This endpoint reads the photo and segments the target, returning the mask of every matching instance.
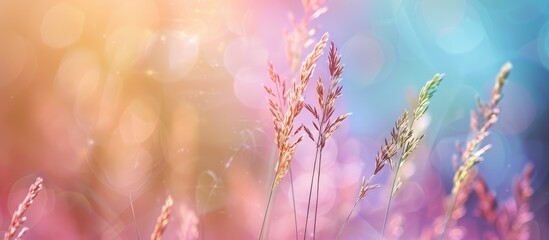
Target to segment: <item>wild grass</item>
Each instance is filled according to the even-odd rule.
[[[346,219],[341,227],[337,237],[340,235],[343,228],[348,221],[359,201],[366,197],[367,192],[381,186],[378,184],[371,184],[372,179],[387,165],[394,171],[394,175],[388,203],[384,217],[384,221],[381,233],[381,239],[383,236],[388,216],[392,198],[403,182],[398,177],[398,173],[400,168],[419,145],[420,141],[423,137],[423,133],[415,137],[413,130],[414,122],[420,119],[428,109],[430,101],[433,95],[444,77],[444,74],[436,74],[432,79],[427,82],[420,92],[418,104],[414,110],[412,115],[405,109],[402,114],[396,122],[394,127],[391,131],[389,140],[385,140],[375,158],[375,164],[374,173],[369,177],[364,176],[358,196]]]
[[[497,203],[496,199],[494,194],[490,192],[488,187],[482,176],[478,176],[474,184],[474,190],[479,199],[476,213],[491,226],[495,231],[484,232],[485,239],[508,239],[523,240],[530,239],[529,223],[534,216],[530,209],[529,202],[533,192],[531,185],[532,176],[534,169],[533,165],[527,164],[524,169],[521,177],[515,181],[514,188],[514,197],[501,205]]]
[[[292,88],[286,91],[286,86],[274,68],[272,64],[269,65],[269,73],[270,79],[275,87],[273,88],[265,86],[265,90],[270,97],[268,101],[269,103],[269,109],[273,117],[273,121],[275,133],[275,142],[278,152],[278,160],[275,171],[275,178],[272,185],[260,233],[259,239],[261,239],[265,223],[273,192],[288,172],[297,144],[301,142],[304,136],[298,136],[303,126],[295,126],[295,119],[301,112],[304,106],[304,94],[307,86],[316,66],[317,61],[323,52],[330,35],[326,33],[316,45],[313,50],[306,58],[302,65],[298,81],[292,84]]]
[[[151,235],[151,240],[160,240],[169,222],[173,205],[173,200],[171,196],[168,196],[162,208],[161,213],[157,220],[155,227]]]
[[[318,43],[315,47],[312,53],[306,59],[302,66],[298,81],[296,78],[297,68],[303,53],[308,47],[314,43],[313,37],[318,32],[318,27],[312,27],[311,22],[327,11],[322,0],[302,0],[301,2],[304,12],[304,17],[298,22],[291,12],[289,17],[292,27],[292,31],[286,30],[284,34],[286,50],[290,72],[290,80],[293,85],[292,94],[295,94],[294,102],[289,105],[291,96],[285,79],[281,79],[274,69],[273,65],[269,63],[269,76],[275,88],[264,86],[269,96],[269,109],[273,117],[276,135],[275,140],[278,152],[278,161],[275,167],[276,171],[273,186],[271,187],[264,216],[261,227],[259,239],[261,240],[274,189],[280,182],[286,171],[289,171],[292,196],[296,239],[298,239],[298,228],[293,177],[292,171],[289,166],[296,145],[303,139],[299,136],[292,146],[288,147],[281,146],[279,136],[284,137],[283,121],[289,120],[285,124],[292,123],[300,112],[302,107],[296,101],[303,101],[305,88],[314,70],[318,56],[314,56],[316,50],[318,55],[322,53],[317,51]],[[290,111],[294,111],[295,116],[290,116],[287,120],[285,114]],[[324,46],[328,37],[326,33],[321,39],[320,43],[324,41]],[[296,82],[300,82],[301,94],[296,89]],[[299,127],[292,137],[294,137],[303,128]],[[281,163],[288,165],[279,169]],[[290,109],[291,105],[295,109]],[[280,155],[285,152],[285,156]]]
[[[11,221],[8,229],[4,235],[4,240],[18,239],[22,239],[25,234],[28,230],[28,228],[23,226],[26,220],[25,214],[32,204],[34,200],[38,194],[43,188],[43,179],[39,176],[35,181],[30,187],[28,192],[26,196],[21,204],[19,204],[18,209],[13,213]]]
[[[430,100],[444,77],[444,74],[436,74],[431,80],[427,82],[420,92],[419,97],[418,105],[414,111],[411,121],[408,120],[408,115],[406,109],[403,113],[396,126],[397,133],[396,140],[392,142],[397,145],[396,151],[400,153],[398,161],[393,164],[390,157],[388,161],[391,169],[395,169],[389,198],[380,237],[383,239],[384,232],[386,228],[389,213],[393,196],[400,187],[403,184],[398,175],[399,171],[402,166],[413,152],[418,147],[420,142],[423,137],[423,133],[416,137],[413,137],[413,130],[414,123],[422,117],[428,109]]]
[[[463,181],[461,189],[456,193],[455,198],[453,202],[453,209],[449,217],[449,221],[456,222],[464,217],[466,213],[466,204],[470,197],[472,189],[472,184],[476,176],[477,171],[474,168],[471,173],[466,176]],[[429,240],[439,238],[442,232],[442,227],[445,215],[440,215],[429,226],[424,228],[420,236],[420,239],[425,240]],[[451,239],[458,239],[462,238],[465,233],[460,229],[456,227],[449,230],[449,235]],[[451,196],[444,199],[445,208],[447,208],[450,202]]]
[[[500,111],[498,104],[502,98],[502,89],[512,67],[511,63],[505,63],[496,78],[489,102],[484,103],[478,97],[477,102],[477,113],[471,112],[470,128],[474,136],[466,145],[465,150],[461,153],[460,149],[462,165],[457,168],[454,177],[450,202],[446,210],[441,232],[440,239],[444,239],[446,229],[452,214],[458,193],[464,184],[464,183],[469,184],[473,181],[465,181],[476,165],[482,161],[482,155],[491,148],[491,145],[481,145],[483,141],[489,135],[491,127],[497,122]]]
[[[289,12],[289,17],[292,28],[292,31],[286,30],[284,34],[286,45],[285,43],[287,57],[291,72],[296,71],[302,58],[304,50],[314,43],[313,36],[318,32],[319,28],[318,26],[311,26],[311,22],[316,19],[327,11],[327,7],[324,5],[324,0],[301,0],[301,4],[303,8],[303,18],[297,20],[293,14]]]
[[[315,149],[304,224],[303,239],[320,237],[322,230],[317,229],[318,212],[322,177],[331,170],[322,165],[326,143],[343,123],[348,122],[351,114],[336,108],[336,100],[340,100],[343,91],[342,78],[344,67],[338,48],[331,41],[327,58],[329,76],[310,83],[318,64],[328,44],[329,34],[325,33],[315,45],[314,37],[320,29],[311,22],[327,11],[323,0],[301,0],[305,15],[300,21],[290,14],[291,30],[284,33],[290,75],[282,78],[272,63],[267,66],[270,83],[264,87],[268,98],[268,109],[272,117],[276,152],[275,174],[272,180],[259,234],[259,239],[265,238],[268,215],[274,193],[285,178],[290,177],[296,239],[300,238],[298,228],[292,170],[292,164],[297,146],[307,138],[314,142]],[[474,192],[479,200],[474,213],[492,228],[482,234],[485,239],[527,239],[531,237],[530,223],[535,215],[529,205],[533,194],[532,181],[534,167],[527,164],[522,174],[515,182],[513,198],[499,203],[477,167],[492,145],[484,143],[493,126],[497,123],[501,111],[499,105],[503,96],[502,91],[512,66],[506,62],[496,78],[489,100],[483,103],[479,97],[476,111],[471,111],[470,122],[471,139],[462,147],[458,145],[454,159],[455,171],[451,192],[444,203],[442,212],[421,235],[421,239],[448,238],[462,238],[466,235],[453,225],[466,216],[467,202]],[[372,162],[374,166],[373,173],[363,176],[353,205],[336,235],[337,240],[359,205],[373,190],[381,187],[376,178],[387,165],[391,171],[389,180],[391,184],[386,204],[380,234],[382,240],[388,225],[393,199],[403,185],[401,168],[410,160],[424,137],[423,133],[418,133],[416,125],[428,110],[435,93],[444,78],[444,74],[435,74],[421,89],[416,107],[411,110],[405,109],[395,122],[387,137],[382,143]],[[13,215],[8,229],[3,236],[5,240],[22,239],[29,229],[25,225],[27,212],[43,186],[43,179],[38,177]],[[180,204],[179,213],[181,220],[179,237],[183,239],[197,239],[200,234],[197,227],[199,221],[193,210]],[[173,216],[174,200],[168,196],[161,210],[150,238],[154,240],[162,239]],[[310,84],[315,84],[316,96],[311,102],[305,97]],[[136,219],[132,196],[130,193],[130,208],[136,226]],[[304,125],[299,121],[304,107],[308,113]],[[205,206],[212,199],[217,185],[208,193]],[[311,45],[313,50],[303,59],[304,54]],[[205,207],[199,212],[203,218],[206,211]],[[303,160],[313,160],[312,155]],[[309,226],[311,217],[314,225]]]
[[[294,95],[289,95],[285,85],[281,80],[271,64],[269,68],[269,76],[275,88],[265,88],[270,97],[269,108],[274,120],[277,147],[279,151],[279,159],[276,170],[275,180],[269,198],[268,209],[273,190],[280,182],[288,170],[296,145],[302,140],[302,136],[296,137],[302,128],[314,143],[316,147],[310,186],[303,239],[307,239],[307,233],[314,185],[316,184],[316,194],[315,213],[312,237],[316,238],[316,225],[322,161],[322,152],[326,141],[341,122],[347,118],[349,114],[341,115],[332,122],[331,117],[335,111],[333,103],[341,94],[340,78],[343,68],[335,47],[332,42],[329,57],[330,85],[326,92],[321,77],[316,83],[317,107],[307,103],[303,106],[313,115],[312,128],[305,125],[297,127],[293,125],[295,118],[291,113],[293,109],[301,110],[303,102],[292,108],[291,102],[297,99]],[[381,186],[372,182],[375,176],[388,164],[393,172],[393,177],[381,232],[382,240],[385,231],[393,197],[402,185],[402,181],[399,176],[399,170],[419,145],[424,135],[413,133],[414,123],[422,117],[428,109],[430,101],[444,76],[437,73],[422,89],[419,95],[417,107],[410,113],[404,110],[391,132],[391,137],[385,141],[375,159],[374,173],[369,177],[363,177],[362,183],[357,199],[339,231],[337,237],[338,238],[360,200],[364,199],[369,191]],[[469,141],[464,150],[459,151],[463,164],[456,171],[452,193],[445,217],[436,219],[437,227],[442,222],[442,227],[423,235],[432,237],[438,235],[442,237],[449,220],[456,221],[465,215],[465,204],[472,190],[471,184],[475,181],[474,168],[481,160],[481,156],[492,146],[488,145],[481,146],[482,141],[489,135],[488,131],[496,121],[500,111],[497,106],[502,97],[501,91],[512,65],[505,64],[496,80],[489,103],[482,103],[479,99],[477,114],[471,113],[471,129],[476,136]],[[319,57],[311,58],[310,54],[302,67],[299,84],[294,84],[293,92],[302,97],[303,91],[295,91],[301,89],[305,89],[307,84],[302,80],[311,78],[312,71],[306,70],[309,62],[314,59],[315,64]],[[300,54],[288,47],[288,56],[295,58]],[[266,210],[260,235],[260,240],[262,235],[266,217]],[[281,106],[289,106],[286,113]],[[288,140],[292,138],[296,138],[293,142]]]
[[[328,58],[328,67],[330,74],[330,83],[326,92],[322,78],[319,77],[318,81],[316,82],[317,106],[313,106],[309,104],[305,104],[305,108],[311,113],[314,118],[312,123],[313,130],[306,126],[302,126],[310,140],[314,142],[316,146],[315,157],[313,165],[313,171],[311,177],[310,188],[308,198],[307,212],[305,221],[304,240],[306,237],[309,217],[310,207],[315,175],[316,173],[316,197],[313,230],[313,239],[316,239],[316,230],[319,194],[320,190],[320,183],[322,159],[322,155],[326,142],[346,119],[350,116],[350,113],[346,113],[334,118],[333,117],[335,110],[335,100],[342,95],[342,87],[340,83],[344,67],[341,63],[341,57],[338,53],[333,41],[330,46]]]

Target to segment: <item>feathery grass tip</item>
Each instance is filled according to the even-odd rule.
[[[422,116],[423,116],[427,109],[429,105],[429,102],[437,88],[440,83],[444,77],[444,74],[436,74],[431,80],[427,82],[425,86],[422,89],[419,96],[418,105],[414,112],[414,119],[417,120]]]
[[[168,196],[162,208],[161,214],[158,218],[153,232],[151,236],[151,240],[160,240],[169,222],[170,217],[173,204],[172,196]]]
[[[22,203],[18,207],[18,208],[14,213],[8,230],[4,235],[4,240],[21,239],[28,229],[29,228],[23,227],[17,235],[15,235],[24,223],[26,221],[26,217],[24,215],[29,208],[32,204],[37,195],[43,188],[43,179],[39,176],[35,181],[30,187],[28,192],[25,198]]]
[[[315,46],[313,50],[307,57],[303,63],[300,73],[300,78],[298,82],[293,84],[292,90],[289,92],[288,101],[288,107],[283,115],[283,119],[280,123],[275,120],[275,139],[279,152],[279,160],[276,167],[276,173],[273,188],[275,188],[282,180],[288,171],[291,161],[297,145],[302,140],[302,136],[300,136],[295,140],[291,142],[291,138],[297,135],[302,128],[300,127],[294,130],[294,120],[301,112],[304,106],[304,93],[307,85],[314,71],[317,61],[323,52],[329,37],[329,33],[325,33],[320,40]]]

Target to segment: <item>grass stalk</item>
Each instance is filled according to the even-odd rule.
[[[298,232],[297,219],[296,208],[295,199],[294,184],[292,170],[290,167],[289,171],[290,177],[291,190],[292,196],[293,210],[294,218],[295,232],[296,236],[296,240],[298,239]]]
[[[140,240],[140,237],[139,230],[137,226],[137,224],[135,212],[134,208],[133,201],[132,193],[130,191],[130,205],[132,213],[132,216],[134,221],[136,234],[138,240]]]
[[[452,194],[452,196],[446,211],[442,227],[441,235],[440,236],[440,240],[443,240],[444,238],[445,233],[450,217],[455,204],[457,193],[456,194]]]
[[[465,179],[476,165],[482,161],[481,155],[491,148],[489,144],[482,147],[482,143],[489,134],[489,130],[497,121],[501,110],[498,105],[503,96],[502,93],[502,88],[504,85],[512,67],[510,62],[504,64],[496,78],[489,102],[483,103],[478,97],[477,101],[478,107],[477,111],[478,113],[471,112],[471,129],[475,136],[467,143],[465,151],[461,154],[462,164],[456,171],[454,175],[452,193],[452,199],[444,217],[444,221],[440,239],[444,239],[444,235],[450,218],[451,218],[452,213],[457,196]],[[479,128],[479,119],[477,115],[479,116],[482,123]]]
[[[355,209],[360,199],[357,199],[354,204],[345,220],[340,228],[336,237],[336,240],[340,238],[339,237],[341,234],[344,227],[348,221],[349,221],[350,217]]]
[[[23,201],[19,205],[17,209],[13,214],[8,230],[4,234],[4,240],[21,239],[24,234],[28,231],[28,228],[23,226],[27,219],[25,214],[32,204],[34,200],[38,194],[43,188],[43,180],[41,177],[37,177],[34,183],[30,187],[26,196]]]
[[[308,203],[304,239],[306,239],[312,192],[315,178],[315,172],[318,172],[317,179],[314,225],[313,228],[313,239],[316,239],[316,227],[318,211],[318,203],[320,186],[322,152],[328,139],[339,127],[346,118],[350,116],[350,112],[333,119],[332,118],[335,108],[335,101],[342,93],[342,88],[339,84],[343,70],[343,65],[341,65],[341,57],[332,41],[328,56],[328,60],[330,75],[330,84],[326,91],[320,76],[316,85],[316,90],[318,97],[318,108],[307,104],[304,106],[313,116],[316,122],[312,122],[313,127],[318,133],[315,138],[308,126],[302,126],[308,136],[316,145],[315,157],[311,179]],[[318,170],[315,169],[318,162]]]
[[[173,205],[173,200],[171,196],[168,196],[162,208],[161,214],[160,215],[157,220],[155,227],[152,234],[151,235],[151,240],[160,240],[166,229],[167,225],[169,222]]]
[[[304,231],[304,235],[303,239],[305,240],[307,235],[308,222],[310,210],[310,206],[312,194],[313,186],[314,182],[314,178],[316,171],[316,167],[319,153],[320,147],[319,149],[318,145],[315,153],[315,157],[314,161],[312,174],[310,186],[310,189],[308,197],[308,202],[306,214],[305,226]]]
[[[272,197],[274,190],[274,188],[275,184],[273,180],[272,186],[271,186],[269,195],[266,208],[264,214],[260,231],[260,234],[258,239],[261,240],[263,236],[264,229],[267,218],[268,212],[270,207],[271,199],[272,201]]]
[[[398,175],[400,167],[400,161],[395,164],[398,166],[395,166],[395,173],[392,181],[392,185],[387,206],[384,217],[384,219],[381,234],[380,239],[383,239],[384,234],[386,227],[388,219],[388,217],[393,197],[397,183]]]
[[[322,159],[322,149],[321,147],[319,154],[318,175],[317,173],[317,187],[316,196],[315,213],[314,217],[313,234],[313,240],[315,239],[316,235],[316,227],[317,219],[318,205],[320,186],[321,167]]]

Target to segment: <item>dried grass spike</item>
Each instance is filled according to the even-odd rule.
[[[419,145],[420,141],[423,139],[424,135],[420,135],[419,137],[415,138],[410,138],[410,140],[406,142],[406,143],[403,149],[402,155],[400,160],[400,164],[402,167],[402,165],[415,150]]]
[[[394,196],[396,193],[401,187],[403,182],[402,181],[400,177],[397,177],[395,185],[391,194]]]
[[[162,208],[161,214],[158,218],[153,232],[151,236],[151,240],[160,240],[169,222],[170,217],[173,204],[173,200],[171,196],[168,196]]]
[[[298,116],[305,105],[303,95],[309,80],[315,68],[318,59],[322,53],[328,40],[329,34],[325,33],[322,38],[315,46],[314,50],[308,55],[302,66],[299,83],[294,83],[292,90],[289,94],[288,107],[284,115],[284,118],[279,127],[275,124],[276,143],[279,151],[279,161],[276,168],[275,180],[273,186],[273,190],[280,183],[288,171],[295,149],[296,145],[301,141],[302,137],[292,142],[290,138],[293,131],[295,118]]]
[[[363,178],[361,188],[359,192],[358,201],[362,200],[366,195],[366,193],[370,190],[377,188],[381,187],[380,186],[379,184],[371,184],[371,181],[374,175],[368,178],[364,177]]]
[[[325,138],[328,139],[339,127],[344,120],[349,117],[352,113],[345,113],[334,120],[334,122],[329,125],[326,129],[326,131]]]
[[[435,74],[435,76],[429,81],[428,81],[422,89],[419,96],[418,105],[414,112],[414,119],[417,120],[424,115],[429,105],[429,102],[441,81],[443,80],[444,76],[443,74]]]
[[[411,130],[409,121],[408,116],[408,111],[404,110],[401,116],[397,121],[395,125],[398,136],[397,141],[399,148],[404,148],[408,141],[412,136],[412,130]]]
[[[4,235],[4,240],[9,240],[14,239],[20,239],[24,234],[29,229],[24,226],[16,236],[17,231],[19,230],[26,220],[26,218],[24,215],[29,208],[32,204],[37,195],[43,188],[43,179],[39,176],[35,181],[30,187],[28,192],[25,198],[22,203],[18,207],[18,209],[14,212],[9,228]]]
[[[454,185],[452,191],[452,196],[454,199],[460,191],[460,188],[470,188],[470,183],[464,181],[470,174],[473,169],[473,167],[481,161],[481,155],[490,148],[490,145],[485,146],[478,150],[482,142],[489,134],[489,130],[497,121],[500,110],[497,106],[502,97],[501,92],[506,79],[508,77],[511,67],[511,63],[506,63],[502,68],[496,79],[494,87],[491,94],[491,99],[490,103],[485,103],[479,98],[477,98],[477,110],[478,116],[472,112],[471,116],[471,120],[470,124],[471,130],[475,135],[466,145],[465,149],[461,154],[463,165],[458,168],[454,176]],[[441,238],[443,238],[446,227],[450,219],[450,216],[453,212],[453,204],[450,204],[446,211]]]
[[[311,45],[313,44],[313,36],[318,32],[318,27],[311,27],[310,23],[328,10],[327,8],[322,6],[323,1],[311,0],[304,0],[302,4],[304,11],[304,17],[298,21],[292,13],[288,14],[290,22],[293,27],[293,31],[285,31],[286,51],[288,58],[288,63],[292,71],[295,71],[301,59],[303,51]]]
[[[483,218],[486,222],[493,225],[496,221],[498,213],[497,212],[497,204],[495,199],[495,195],[489,191],[487,184],[482,176],[478,176],[474,183],[474,189],[479,199],[478,207],[476,214]]]
[[[498,204],[495,197],[495,194],[490,192],[486,183],[482,177],[478,178],[475,183],[475,191],[479,199],[479,204],[477,208],[477,214],[496,230],[497,234],[489,231],[488,234],[499,236],[503,239],[515,239],[522,240],[530,239],[530,232],[529,223],[534,216],[530,209],[529,202],[532,192],[531,185],[531,179],[533,168],[529,163],[525,168],[521,177],[515,184],[515,194],[514,199],[510,199],[502,204]]]
[[[455,194],[458,192],[461,185],[466,176],[470,173],[471,169],[476,165],[482,160],[481,155],[491,148],[491,145],[486,145],[481,149],[476,152],[466,160],[464,164],[460,167],[459,167],[454,176],[452,193]]]
[[[384,140],[384,144],[376,156],[375,161],[375,165],[374,174],[375,176],[378,172],[382,170],[385,165],[385,164],[389,164],[390,167],[393,168],[392,158],[394,157],[398,149],[397,150],[397,145],[398,133],[394,127],[391,133],[391,138],[389,141],[386,139]]]
[[[501,91],[504,84],[512,68],[512,64],[510,62],[506,62],[502,67],[496,79],[494,87],[492,93],[491,106],[495,106],[498,104],[502,97]]]
[[[322,55],[324,49],[329,38],[329,33],[325,33],[322,37],[320,41],[316,44],[313,50],[307,57],[303,63],[302,65],[300,77],[300,84],[305,86],[313,73],[316,66],[316,63],[321,55]]]

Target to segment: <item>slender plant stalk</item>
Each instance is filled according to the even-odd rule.
[[[317,79],[316,90],[318,97],[318,108],[307,104],[304,106],[313,116],[317,123],[311,122],[318,133],[315,138],[307,126],[302,126],[308,136],[316,145],[315,159],[311,179],[308,203],[306,219],[306,224],[304,238],[305,239],[307,235],[307,228],[309,216],[312,191],[314,185],[315,175],[316,171],[317,182],[314,224],[313,229],[313,239],[316,239],[316,227],[318,211],[318,207],[321,171],[322,153],[327,140],[339,127],[346,118],[350,116],[350,113],[343,114],[334,119],[332,117],[335,110],[334,104],[336,100],[342,93],[342,86],[339,85],[343,69],[341,62],[341,58],[333,41],[330,46],[328,57],[328,62],[330,74],[330,82],[329,87],[325,91],[321,78]],[[318,163],[318,171],[316,167]]]
[[[205,214],[206,212],[206,208],[209,204],[217,187],[218,182],[218,178],[215,178],[213,179],[215,183],[214,185],[208,194],[208,197],[202,208],[200,215],[201,221],[200,219],[201,225],[200,223],[201,233],[201,239],[205,240],[206,224]],[[223,174],[225,173],[224,171]]]
[[[269,197],[268,198],[267,205],[265,210],[259,237],[260,240],[262,239],[266,221],[268,213],[272,199],[272,196],[275,188],[274,187],[274,180],[273,183],[270,189]],[[294,216],[296,235],[296,239],[298,238],[297,219],[296,211],[295,198],[293,183],[293,176],[291,168],[289,170],[290,176],[292,195],[293,204],[294,212]]]
[[[130,205],[132,213],[132,216],[134,221],[136,233],[137,239],[140,240],[140,236],[139,231],[137,225],[136,217],[134,208],[133,203],[133,199],[131,191],[130,193]]]
[[[404,152],[401,152],[401,154],[398,162],[395,162],[396,166],[394,166],[395,170],[394,177],[393,177],[391,189],[388,202],[387,208],[385,212],[384,221],[382,228],[380,239],[384,239],[383,238],[387,223],[390,209],[392,201],[393,196],[396,190],[398,182],[398,174],[402,164],[404,160],[403,157]],[[412,118],[412,120],[410,124],[409,123],[410,129],[411,129],[414,123],[415,118]]]
[[[306,214],[306,219],[305,224],[304,235],[303,239],[306,239],[307,234],[308,222],[309,217],[310,207],[311,200],[313,187],[314,181],[314,177],[316,172],[316,168],[319,152],[319,148],[317,147],[315,154],[314,164],[313,165],[313,169],[312,173],[313,173],[311,178],[310,189],[308,197],[308,202]]]
[[[269,209],[272,198],[272,197],[274,190],[274,186],[275,184],[273,180],[273,183],[270,189],[270,191],[265,212],[263,219],[261,228],[260,230],[260,234],[258,239],[261,240],[263,235],[265,225]]]
[[[340,238],[339,237],[344,227],[350,218],[350,217],[355,209],[359,201],[359,199],[357,199],[354,204],[352,208],[351,209],[351,210],[343,223],[336,237],[336,240]]]
[[[297,218],[296,210],[295,197],[294,189],[293,178],[292,169],[290,168],[289,170],[291,186],[292,198],[293,208],[294,218],[295,232],[296,236],[296,240],[298,239],[298,235]]]
[[[440,240],[442,240],[444,239],[444,235],[450,218],[450,216],[454,207],[457,195],[458,194],[452,194],[452,196],[446,211],[444,221],[442,227],[442,231],[440,236]]]
[[[397,182],[398,175],[400,167],[400,161],[396,163],[397,165],[395,168],[395,173],[392,181],[392,185],[387,206],[384,217],[384,220],[381,233],[380,239],[383,239],[384,234],[386,227],[387,222],[391,204],[392,202],[393,194],[395,190]]]
[[[322,119],[319,123],[319,133],[315,142],[316,144],[315,158],[314,161],[313,168],[310,185],[310,189],[308,199],[305,227],[303,240],[304,239],[305,240],[307,236],[307,230],[310,208],[312,192],[314,184],[314,180],[315,176],[317,163],[320,157],[321,160],[322,154],[322,150],[323,150],[319,143],[321,141],[323,125],[325,114],[323,114]],[[318,205],[319,177],[318,177],[317,184],[317,190],[315,210],[315,217],[313,231],[313,239],[315,239],[316,233],[316,219],[317,209]],[[319,176],[320,172],[320,163],[318,169],[318,176]]]
[[[312,174],[311,178],[310,189],[309,193],[307,210],[306,217],[306,222],[305,226],[304,237],[303,239],[306,239],[307,233],[307,229],[309,216],[311,200],[312,192],[314,184],[314,180],[316,171],[316,167],[318,162],[321,162],[323,148],[318,144],[317,144],[316,148],[315,157]],[[313,239],[315,239],[316,231],[316,219],[318,200],[318,195],[319,187],[318,189],[319,181],[319,177],[318,177],[317,184],[317,193],[316,198],[315,213],[315,217],[313,231]],[[319,132],[322,132],[323,126],[323,124],[320,124],[319,128]],[[317,140],[317,143],[320,142],[321,136],[319,133]],[[319,176],[320,172],[320,163],[318,169],[318,176]],[[322,123],[324,119],[320,122]]]
[[[464,184],[463,185],[459,185],[452,194],[451,198],[444,216],[445,216],[444,221],[442,227],[442,231],[440,237],[441,240],[443,240],[445,235],[445,232],[447,228],[450,218],[452,218],[452,213],[456,207],[456,204],[458,204],[458,208],[463,207],[467,199],[467,198],[463,199],[463,196],[460,196],[460,194],[466,194],[465,196],[469,195],[470,190],[465,190],[468,188],[462,188],[462,186],[467,187],[469,186]],[[466,180],[464,181],[473,182],[474,182],[477,177],[478,172],[476,171],[472,171],[470,177],[470,181]],[[458,197],[459,195],[459,199],[458,201]],[[456,219],[453,220],[456,221]],[[465,191],[467,192],[462,192]]]
[[[336,238],[337,239],[338,239],[344,227],[349,220],[359,201],[363,199],[366,195],[368,191],[377,188],[381,186],[378,184],[371,184],[371,181],[375,174],[368,178],[364,177],[362,181],[362,185],[357,198],[346,219],[342,225],[340,229]]]
[[[319,155],[319,161],[317,179],[317,189],[316,196],[315,213],[314,217],[313,234],[313,240],[315,239],[316,235],[316,227],[317,219],[318,205],[320,186],[321,165],[322,161],[322,150],[321,148]]]

